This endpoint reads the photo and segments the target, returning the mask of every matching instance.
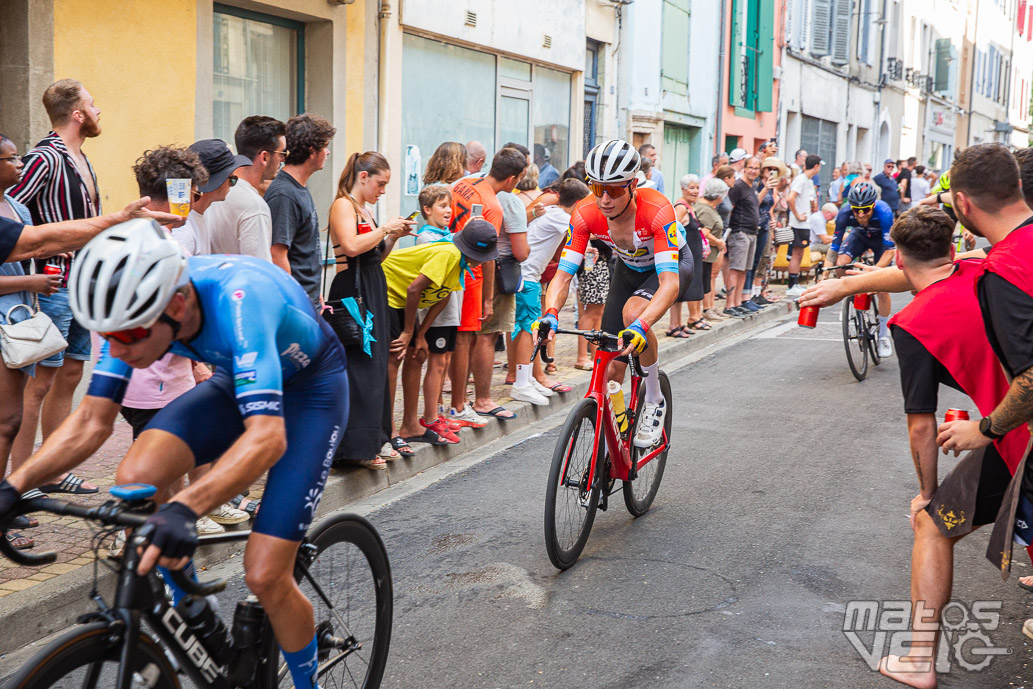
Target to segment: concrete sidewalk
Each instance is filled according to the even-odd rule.
[[[0,626],[5,630],[0,655],[71,624],[77,616],[93,608],[87,597],[94,584],[94,557],[91,526],[71,518],[37,514],[41,527],[23,531],[37,540],[35,552],[57,551],[57,562],[41,569],[23,568],[0,557]],[[577,337],[560,337],[556,345],[556,362],[559,368],[553,377],[573,387],[574,391],[551,398],[549,407],[538,407],[509,399],[504,381],[506,370],[496,367],[492,390],[495,399],[518,415],[514,420],[490,422],[484,429],[463,429],[460,444],[444,446],[414,445],[415,457],[389,462],[386,472],[356,467],[335,468],[328,481],[318,514],[325,514],[413,476],[429,468],[532,424],[583,397],[591,374],[572,368],[576,357]],[[682,339],[660,336],[661,362],[705,348],[721,340],[787,316],[796,307],[786,299],[744,320],[727,320],[713,325],[713,329]],[[95,456],[81,466],[76,472],[103,488],[99,494],[74,498],[88,504],[100,504],[108,498],[105,489],[114,483],[115,469],[131,442],[130,427],[120,420],[111,438]],[[198,552],[197,563],[203,569],[242,550],[243,543],[206,548]],[[98,590],[107,597],[113,592],[114,575],[104,567],[99,568]],[[572,325],[574,318],[569,309],[564,311],[561,322]],[[655,327],[660,334],[666,330],[667,317]],[[252,495],[260,495],[260,482],[252,489]]]

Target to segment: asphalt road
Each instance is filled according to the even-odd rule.
[[[878,687],[900,686],[870,670],[844,633],[844,611],[850,602],[908,600],[911,534],[907,521],[908,502],[918,490],[909,453],[895,357],[872,371],[863,383],[855,382],[846,365],[836,310],[825,312],[814,332],[784,325],[725,349],[674,373],[674,446],[652,511],[636,521],[626,511],[618,493],[606,513],[600,512],[581,561],[564,574],[552,568],[543,546],[543,504],[549,460],[559,431],[557,427],[371,513],[389,548],[395,588],[395,623],[385,687],[515,688]],[[955,599],[967,605],[979,600],[1002,600],[999,628],[985,631],[992,643],[1011,652],[997,656],[966,655],[969,667],[990,660],[982,671],[967,672],[952,655],[940,687],[1021,687],[1028,678],[1033,646],[1021,633],[1022,620],[1033,615],[1028,596],[1011,581],[1004,584],[983,555],[989,533],[984,529],[958,544],[955,565]],[[940,408],[972,406],[959,393],[944,391]],[[871,650],[876,634],[857,633],[858,645]],[[1023,554],[1016,572],[1030,573]],[[942,459],[941,476],[956,460]]]
[[[599,516],[581,560],[566,573],[554,570],[543,546],[543,506],[547,471],[559,428],[554,427],[418,490],[407,490],[370,514],[389,549],[395,590],[394,630],[384,687],[685,689],[691,687],[852,688],[901,686],[872,671],[844,633],[844,612],[850,602],[907,600],[911,537],[906,510],[918,488],[909,454],[895,357],[872,371],[864,383],[855,382],[846,365],[836,310],[824,311],[816,331],[780,326],[723,349],[674,373],[674,443],[660,491],[650,512],[636,520],[626,512],[619,494]],[[977,600],[1001,601],[999,627],[981,629],[1002,655],[962,657],[971,666],[990,659],[983,670],[971,673],[951,654],[940,687],[1028,687],[1033,644],[1020,633],[1022,620],[1033,615],[1030,599],[1012,580],[1004,584],[983,555],[988,535],[986,528],[961,542],[956,550],[954,598],[968,607]],[[226,611],[243,592],[239,575],[221,597]],[[960,394],[945,390],[939,407],[972,407]],[[871,631],[856,635],[862,651],[883,642]],[[1017,574],[1031,572],[1024,555],[1017,551]],[[972,632],[968,652],[982,646]],[[941,476],[956,460],[941,459]]]

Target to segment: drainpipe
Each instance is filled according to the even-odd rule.
[[[378,17],[379,29],[378,64],[378,105],[377,150],[391,160],[393,152],[389,147],[388,143],[392,140],[390,134],[390,110],[389,81],[388,67],[392,39],[391,22],[392,13],[391,4],[388,0],[381,0]],[[391,206],[397,208],[400,202],[400,197],[398,193],[388,193],[388,200]],[[395,191],[399,190],[401,185],[393,185]]]
[[[875,134],[874,141],[875,145],[874,150],[876,154],[872,159],[878,162],[881,140],[881,109],[884,105],[882,98],[883,85],[886,79],[885,63],[886,41],[886,36],[889,20],[887,16],[888,4],[888,0],[883,0],[881,14],[881,32],[879,66],[879,75],[877,86],[878,101],[875,108],[874,119],[875,120],[874,127]],[[898,156],[903,153],[898,150]]]
[[[725,63],[725,36],[726,8],[728,0],[721,0],[720,9],[719,48],[718,83],[718,101],[716,111],[715,140],[713,155],[715,155],[721,152],[723,148],[722,142],[723,138],[722,132],[723,112],[723,107],[724,103],[723,98],[725,79],[724,69]]]
[[[978,43],[978,19],[979,15],[977,10],[973,32],[972,51],[971,58],[969,62],[970,72],[970,83],[968,91],[967,118],[967,127],[965,145],[968,146],[971,142],[971,126],[973,110],[974,96],[974,86],[976,70],[976,57],[975,53]],[[928,121],[928,113],[926,113],[926,121]],[[964,36],[961,43],[964,45]]]

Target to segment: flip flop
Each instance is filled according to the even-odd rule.
[[[498,406],[487,412],[475,411],[480,416],[493,417],[501,421],[511,420],[516,418],[516,414],[511,412],[500,406]],[[507,412],[513,415],[510,416],[504,416],[502,414]]]
[[[573,391],[573,387],[561,383],[557,383],[549,388],[551,390],[558,393],[568,393]]]
[[[1033,585],[1029,584],[1023,584],[1020,580],[1016,580],[1019,586],[1027,591],[1033,592]]]
[[[23,515],[21,515],[12,519],[11,526],[14,528],[22,529],[35,528],[39,526],[39,522],[36,518]]]
[[[47,484],[39,486],[39,490],[45,493],[65,493],[77,495],[98,493],[99,488],[88,489],[83,487],[84,479],[70,472],[58,483]]]
[[[243,495],[238,495],[229,502],[235,508],[246,512],[250,518],[254,518],[256,516],[260,506],[261,501],[259,500],[251,499]]]
[[[439,446],[451,444],[434,431],[430,429],[426,429],[422,435],[416,436],[406,436],[404,440],[410,443],[416,442]]]
[[[347,463],[373,470],[379,471],[383,471],[387,469],[386,460],[378,456],[378,457],[374,459],[352,460],[347,462]]]
[[[585,365],[581,364],[574,364],[574,368],[578,370],[590,371],[593,370],[593,364],[589,364]]]
[[[546,365],[545,370],[548,373],[553,373],[557,371],[558,369],[556,365],[557,364],[551,363]]]
[[[402,456],[407,457],[411,457],[415,455],[415,453],[407,441],[400,436],[396,436],[390,439],[390,443],[393,449],[397,451]]]
[[[8,543],[17,550],[22,550],[34,548],[35,543],[33,538],[25,536],[21,534],[10,532],[4,532],[3,537],[7,539]]]

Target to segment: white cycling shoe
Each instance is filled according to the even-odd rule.
[[[642,409],[637,432],[634,438],[634,446],[640,448],[650,448],[656,445],[661,441],[667,409],[665,401],[658,403],[644,402]]]
[[[880,359],[885,359],[891,356],[893,352],[892,345],[889,337],[882,337],[878,339],[877,348],[877,353]]]

